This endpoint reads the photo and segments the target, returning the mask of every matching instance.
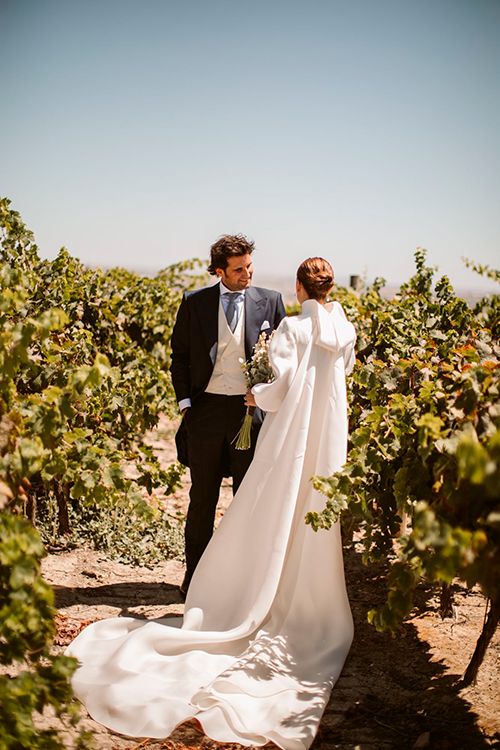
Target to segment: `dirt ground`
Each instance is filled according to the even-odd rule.
[[[378,633],[366,622],[366,611],[384,600],[384,571],[363,566],[354,543],[345,548],[346,577],[355,624],[355,639],[342,674],[334,689],[312,750],[402,750],[410,749],[459,750],[500,747],[500,636],[498,632],[489,648],[475,686],[460,690],[458,682],[472,653],[485,616],[486,601],[479,591],[468,592],[458,581],[454,585],[453,617],[443,620],[439,617],[437,592],[421,587],[412,617],[407,621],[398,637]],[[90,549],[78,549],[48,556],[43,560],[43,575],[54,586],[59,614],[57,648],[62,650],[85,624],[103,618],[120,615],[154,618],[184,612],[177,588],[183,577],[183,565],[177,561],[167,561],[153,568],[134,567],[113,561]],[[88,717],[83,722],[94,733],[97,750],[161,750],[238,750],[239,745],[217,743],[203,736],[194,722],[184,724],[167,740],[131,740],[109,732]],[[173,459],[173,426],[163,421],[160,430],[150,437],[166,465]],[[186,477],[181,489],[165,502],[171,514],[186,508],[189,485]],[[222,490],[219,517],[231,499],[230,484],[226,482]]]

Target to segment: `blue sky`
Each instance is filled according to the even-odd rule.
[[[310,255],[322,255],[332,262],[342,283],[351,272],[383,277],[394,283],[405,280],[413,269],[413,251],[418,245],[428,248],[430,260],[460,288],[490,286],[462,266],[461,255],[498,268],[500,255],[500,2],[496,0],[252,0],[183,0],[0,0],[0,67],[3,73],[2,90],[0,194],[9,196],[35,234],[43,256],[52,257],[63,244],[85,263],[153,271],[185,257],[207,256],[209,246],[221,233],[243,232],[256,240],[256,276],[292,275],[299,262]]]

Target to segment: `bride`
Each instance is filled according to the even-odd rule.
[[[271,741],[284,750],[307,750],[313,740],[333,686],[340,673],[352,641],[353,627],[345,586],[339,526],[316,533],[303,521],[307,510],[320,510],[325,502],[310,482],[312,475],[330,475],[346,461],[347,413],[345,375],[353,366],[355,333],[338,302],[325,302],[333,286],[333,270],[323,258],[309,258],[297,270],[296,292],[303,309],[297,317],[283,319],[270,343],[270,358],[276,378],[272,383],[256,385],[245,399],[267,412],[251,466],[197,568],[188,591],[184,617],[147,621],[124,617],[98,621],[86,628],[66,650],[81,663],[73,678],[74,691],[95,719],[116,732],[135,737],[165,738],[181,723],[195,716],[208,736],[218,741],[258,747]]]

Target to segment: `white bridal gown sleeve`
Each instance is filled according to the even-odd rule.
[[[268,414],[261,429],[254,460],[196,570],[188,592],[183,620],[166,619],[146,622],[126,617],[100,621],[86,628],[66,650],[82,663],[73,678],[74,691],[95,719],[115,731],[134,737],[166,737],[181,722],[196,716],[209,738],[259,747],[270,740],[285,750],[306,750],[312,742],[333,685],[341,671],[352,640],[352,620],[345,587],[339,527],[315,533],[303,522],[306,511],[322,509],[325,500],[312,488],[311,476],[331,474],[345,462],[347,439],[346,367],[352,366],[355,333],[338,302],[324,307],[308,299],[297,317],[283,320],[273,338],[269,352],[277,380],[253,388],[256,401]]]

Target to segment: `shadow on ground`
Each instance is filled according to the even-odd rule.
[[[486,739],[475,722],[476,718],[468,703],[459,695],[458,681],[462,675],[450,673],[445,665],[431,660],[431,654],[426,643],[419,639],[415,626],[408,622],[397,637],[378,632],[366,620],[367,609],[383,603],[386,594],[385,587],[386,577],[382,566],[364,566],[353,547],[345,550],[346,575],[355,624],[355,639],[343,672],[335,687],[319,731],[311,750],[328,750],[354,748],[358,747],[362,750],[404,750],[414,748],[425,748],[431,750],[473,750],[499,746]],[[418,605],[421,612],[425,607],[426,595],[420,595]]]
[[[131,615],[137,617],[143,617],[133,609],[138,607],[167,606],[171,604],[177,604],[182,601],[178,586],[173,584],[138,581],[130,581],[104,585],[81,587],[70,587],[57,585],[53,586],[55,592],[56,606],[59,609],[70,607],[77,604],[97,606],[106,605],[119,608],[119,614],[124,616]]]

